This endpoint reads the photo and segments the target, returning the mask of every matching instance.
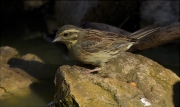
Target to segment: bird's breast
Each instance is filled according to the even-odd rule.
[[[73,58],[77,60],[86,64],[90,64],[94,65],[99,66],[103,65],[106,61],[107,62],[114,57],[115,57],[115,55],[111,55],[115,53],[109,53],[102,51],[97,52],[95,53],[91,53],[86,51],[81,48],[77,47],[73,47],[75,48],[70,49],[70,53]],[[118,53],[117,51],[116,53]]]

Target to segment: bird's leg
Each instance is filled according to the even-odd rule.
[[[93,73],[97,71],[103,70],[102,69],[102,67],[100,66],[96,67],[98,66],[95,67],[91,65],[85,65],[82,67],[80,66],[75,68],[76,71],[79,72],[88,74]]]
[[[89,70],[85,71],[88,73],[96,72],[97,71],[102,70],[102,68],[100,67],[96,67],[96,68]]]

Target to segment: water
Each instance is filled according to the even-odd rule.
[[[43,39],[43,36],[36,37],[31,39],[26,39],[29,35],[36,34],[37,31],[30,31],[30,30],[26,25],[26,23],[19,23],[14,24],[12,23],[13,26],[8,26],[10,27],[4,26],[3,29],[1,25],[1,45],[2,46],[9,46],[17,49],[19,52],[21,56],[30,53],[37,55],[39,57],[50,66],[50,68],[48,72],[51,72],[51,75],[47,78],[41,79],[38,83],[34,83],[32,84],[28,87],[21,90],[16,93],[11,97],[4,100],[0,100],[0,107],[44,107],[50,102],[53,100],[55,89],[54,85],[54,81],[55,73],[59,66],[62,65],[67,62],[62,56],[63,52],[58,49],[55,45],[47,42]],[[63,51],[63,47],[59,47],[62,48]]]
[[[47,80],[39,83],[31,84],[30,87],[22,89],[13,95],[13,97],[8,98],[4,100],[0,100],[0,107],[44,107],[50,102],[53,100],[54,90],[55,88],[54,87],[53,80],[51,79],[49,80]]]

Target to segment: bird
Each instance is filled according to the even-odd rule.
[[[107,62],[114,58],[117,58],[120,53],[126,51],[133,45],[138,43],[139,39],[149,34],[158,30],[159,29],[158,24],[155,24],[148,26],[128,35],[118,34],[113,32],[97,30],[98,29],[90,29],[92,28],[85,29],[72,25],[65,25],[60,28],[56,33],[56,35],[52,43],[56,42],[60,42],[64,43],[67,47],[69,51],[71,57],[72,57],[76,60],[86,64],[90,64],[98,67],[96,68],[98,69],[91,70],[88,72],[92,72],[100,70]]]

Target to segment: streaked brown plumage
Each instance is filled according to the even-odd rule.
[[[82,29],[78,27],[71,25],[66,25],[62,27],[61,27],[57,33],[55,38],[53,42],[61,41],[62,42],[67,46],[71,56],[75,59],[86,64],[91,64],[97,66],[103,66],[106,61],[107,63],[110,59],[115,58],[122,52],[123,52],[129,49],[133,44],[137,43],[139,39],[157,30],[158,29],[157,25],[152,25],[131,34],[132,35],[126,36],[122,35],[111,32],[102,31],[93,29]]]

